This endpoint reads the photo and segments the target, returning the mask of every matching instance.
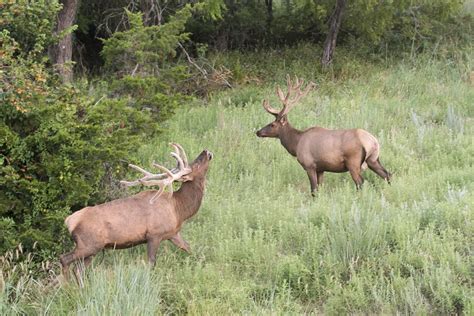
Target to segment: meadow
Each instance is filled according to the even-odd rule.
[[[180,108],[166,126],[166,132],[155,141],[138,149],[142,166],[149,166],[152,161],[172,164],[168,142],[175,141],[182,145],[191,159],[207,148],[213,153],[204,201],[198,214],[183,226],[182,235],[191,245],[192,253],[187,255],[168,242],[162,243],[155,268],[147,266],[145,246],[99,254],[85,276],[85,288],[80,290],[75,283],[50,283],[55,276],[43,280],[31,277],[4,279],[0,296],[0,314],[154,315],[159,314],[322,314],[335,315],[351,313],[398,314],[474,314],[473,272],[474,210],[474,85],[472,52],[442,58],[425,55],[395,61],[383,60],[374,63],[363,59],[345,60],[329,73],[321,74],[310,63],[318,59],[318,51],[308,45],[297,48],[258,54],[217,56],[232,65],[238,64],[248,83],[210,96],[207,101],[197,101]],[[326,174],[324,184],[315,197],[311,197],[306,173],[275,139],[258,139],[254,132],[274,119],[262,109],[262,99],[269,98],[274,107],[279,107],[275,93],[275,85],[283,85],[287,73],[315,81],[319,86],[288,114],[293,127],[302,129],[315,125],[331,128],[364,128],[376,136],[381,144],[381,162],[393,175],[391,186],[367,169],[363,175],[366,181],[362,190],[357,191],[349,174]],[[6,297],[8,291],[15,293],[7,304]]]

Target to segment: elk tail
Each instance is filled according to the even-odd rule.
[[[69,232],[72,234],[72,233],[75,229],[79,223],[82,216],[82,210],[80,210],[70,215],[65,219],[65,223],[67,227]]]
[[[361,140],[362,142],[362,146],[364,154],[364,159],[362,164],[362,168],[365,169],[367,168],[367,164],[366,162],[367,160],[371,161],[375,161],[378,159],[380,150],[380,146],[376,138],[371,134],[367,132],[366,132],[364,136]]]
[[[367,163],[366,162],[366,161],[368,157],[367,158],[367,153],[364,147],[362,147],[361,163],[361,167],[362,171],[367,169],[368,167]]]

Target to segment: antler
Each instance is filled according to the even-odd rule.
[[[143,178],[133,181],[120,181],[121,184],[127,187],[139,185],[150,186],[160,186],[159,190],[150,200],[150,205],[161,195],[166,187],[171,186],[174,181],[184,181],[183,177],[192,171],[189,166],[186,154],[183,148],[178,143],[171,143],[170,145],[176,150],[170,154],[177,160],[177,166],[173,169],[171,171],[165,167],[155,163],[152,163],[154,167],[161,169],[165,173],[154,174],[138,166],[129,163],[130,167],[144,174]]]
[[[288,90],[286,96],[280,87],[277,87],[276,92],[280,100],[284,106],[281,111],[276,110],[270,106],[269,102],[266,100],[263,101],[263,105],[266,111],[276,116],[281,117],[288,114],[292,107],[298,103],[300,99],[308,94],[310,90],[314,88],[316,84],[310,81],[307,86],[302,90],[301,89],[305,81],[295,76],[295,82],[292,82],[290,77],[291,76],[287,75],[287,86]]]

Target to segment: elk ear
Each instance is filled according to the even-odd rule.
[[[279,118],[279,122],[283,125],[286,125],[288,121],[287,118],[287,117],[288,116],[284,115]]]

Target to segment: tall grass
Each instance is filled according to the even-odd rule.
[[[465,78],[472,65],[471,59],[455,63],[427,58],[391,65],[366,65],[359,61],[354,61],[356,75],[346,76],[343,71],[336,82],[307,70],[302,73],[320,83],[318,88],[288,115],[293,125],[302,129],[316,124],[330,128],[362,127],[376,135],[382,145],[381,161],[395,175],[390,186],[368,170],[365,174],[366,185],[358,192],[348,174],[327,174],[323,185],[316,198],[311,198],[306,173],[275,139],[256,139],[255,130],[273,119],[261,108],[261,100],[268,96],[275,106],[274,85],[283,83],[285,73],[297,73],[308,66],[308,60],[287,59],[288,66],[275,77],[259,86],[246,86],[214,95],[206,105],[181,108],[169,124],[168,133],[154,143],[148,144],[139,150],[143,165],[169,158],[167,142],[176,141],[183,145],[189,156],[196,156],[204,147],[214,152],[204,201],[199,213],[183,227],[182,234],[191,244],[192,254],[184,254],[169,243],[162,244],[155,268],[146,266],[144,247],[106,253],[103,262],[97,258],[85,278],[85,288],[81,291],[73,282],[48,288],[31,288],[29,298],[13,304],[29,304],[29,310],[41,314],[134,315],[178,314],[292,314],[311,313],[340,314],[345,313],[474,314],[472,246],[474,242],[473,208],[474,202],[474,146],[472,136],[474,132],[474,88]],[[251,68],[251,58],[240,57],[248,62],[243,68]],[[268,62],[283,63],[280,59],[268,57]],[[9,308],[5,312],[16,313],[17,309]]]

